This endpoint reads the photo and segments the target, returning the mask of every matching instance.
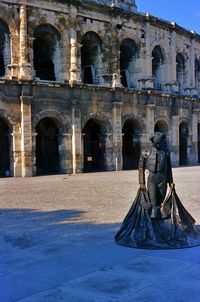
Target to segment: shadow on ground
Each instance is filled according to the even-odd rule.
[[[64,238],[70,238],[75,237],[79,238],[81,237],[86,238],[94,236],[98,232],[100,238],[102,233],[109,232],[114,232],[118,229],[119,225],[115,224],[96,224],[81,222],[86,212],[72,209],[70,210],[42,211],[35,209],[0,209],[0,235],[4,238],[6,242],[11,243],[13,247],[18,247],[23,249],[46,243]]]

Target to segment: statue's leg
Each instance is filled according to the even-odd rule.
[[[161,207],[160,198],[160,194],[158,184],[159,184],[159,180],[156,174],[151,174],[150,172],[147,183],[147,187],[149,194],[150,199],[152,203],[152,207],[151,218],[161,218],[160,205]]]

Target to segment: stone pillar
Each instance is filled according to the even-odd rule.
[[[22,171],[22,177],[32,176],[32,169],[33,165],[32,158],[32,136],[31,115],[31,107],[32,97],[26,96],[22,96],[20,97],[21,101],[21,151]]]
[[[146,22],[146,28],[145,45],[145,53],[144,66],[145,74],[144,81],[144,88],[148,89],[152,89],[154,85],[153,81],[152,72],[152,56],[150,34],[150,26],[149,22]]]
[[[189,58],[188,63],[186,67],[186,71],[188,75],[187,78],[186,94],[190,96],[196,95],[197,93],[195,85],[195,63],[194,46],[194,39],[191,39],[191,43],[190,47]]]
[[[114,103],[113,101],[113,107],[112,111],[113,115],[113,166],[116,171],[121,170],[122,170],[123,166],[122,151],[122,133],[121,114],[121,107],[123,104],[124,103],[115,101]]]
[[[172,93],[180,92],[179,91],[179,85],[177,81],[176,74],[176,42],[176,32],[174,31],[172,31],[171,38],[171,50],[170,55],[171,59],[170,74],[171,79],[170,83],[171,89],[170,89]]]
[[[72,170],[74,174],[77,173],[81,172],[83,167],[83,161],[82,142],[81,125],[80,112],[77,106],[77,100],[73,98],[72,103],[72,143],[71,147],[72,153]]]
[[[192,125],[191,142],[191,164],[198,164],[198,115],[200,111],[199,109],[194,109],[192,115]]]
[[[11,59],[11,63],[6,66],[6,77],[9,79],[17,79],[18,77],[18,35],[13,33],[10,36],[10,43]]]
[[[12,154],[13,162],[13,176],[16,177],[21,177],[22,175],[22,174],[21,167],[22,169],[21,162],[21,137],[20,128],[19,130],[17,126],[17,129],[12,129],[14,130],[12,134],[12,138],[13,140],[12,144],[13,148],[13,156]]]
[[[72,134],[70,133],[61,133],[59,136],[59,146],[60,164],[60,169],[61,173],[71,173],[73,172],[72,165]]]
[[[172,134],[171,141],[171,157],[172,165],[174,166],[178,166],[179,164],[179,116],[174,116],[176,115],[172,116],[172,123],[171,136]]]
[[[80,46],[79,44],[78,46],[77,40],[76,25],[77,27],[76,20],[77,16],[76,15],[76,8],[75,8],[71,6],[70,23],[70,78],[69,83],[72,85],[76,84],[81,83],[81,72],[80,63],[78,57],[78,49]]]
[[[36,171],[37,173],[36,168],[36,143],[37,133],[35,132],[33,133],[32,134],[32,176],[36,176]]]
[[[112,29],[112,40],[111,57],[111,61],[112,67],[111,65],[112,73],[112,88],[122,87],[121,81],[120,68],[120,47],[118,39],[118,33],[116,27],[113,26]]]
[[[28,51],[27,44],[27,26],[26,9],[26,5],[22,2],[20,6],[20,34],[19,39],[20,37],[19,48],[19,54],[20,58],[19,69],[19,78],[22,79],[31,80],[32,78],[32,67],[30,63],[28,63],[27,56]]]
[[[112,171],[116,168],[113,167],[113,134],[111,133],[106,133],[105,136],[106,136],[105,139],[105,145],[106,143],[105,150],[105,159],[106,171]]]
[[[147,115],[146,121],[147,137],[147,141],[148,141],[150,136],[154,133],[155,119],[154,117],[155,113],[155,105],[153,104],[149,104],[147,105],[146,106],[146,117]]]

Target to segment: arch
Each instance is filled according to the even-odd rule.
[[[141,124],[137,119],[133,118],[126,118],[123,123],[122,131],[123,139],[122,149],[123,163],[123,170],[127,170],[134,169],[138,168],[138,166],[140,155],[141,146],[140,145],[140,137],[142,133],[143,129],[141,128]]]
[[[153,48],[152,53],[152,74],[154,82],[154,88],[157,90],[162,90],[163,78],[163,73],[162,68],[163,70],[164,57],[163,52],[160,46],[158,45],[157,45]]]
[[[9,34],[13,35],[17,35],[18,37],[18,29],[16,24],[14,20],[10,15],[11,14],[5,14],[5,10],[1,9],[0,10],[0,20],[2,20],[5,25],[6,23],[6,27],[7,26],[9,30]]]
[[[135,79],[136,71],[135,73],[136,65],[136,58],[137,60],[139,50],[137,45],[134,40],[127,38],[121,42],[120,49],[120,66],[121,82],[124,87],[128,87],[132,88],[136,86],[136,77]]]
[[[185,74],[185,59],[183,54],[179,52],[178,54],[177,52],[176,59],[176,79],[179,85],[180,92],[183,93],[184,91]]]
[[[106,137],[105,128],[101,120],[94,118],[90,118],[86,123],[83,129],[83,134],[84,134],[83,138],[84,156],[84,172],[94,172],[105,171],[106,167]]]
[[[34,35],[33,34],[34,39],[33,46],[33,63],[35,71],[37,77],[41,80],[55,81],[60,79],[61,65],[61,53],[60,55],[61,49],[60,44],[61,40],[61,36],[55,27],[49,24],[41,24],[35,28]]]
[[[51,118],[55,123],[59,130],[59,133],[71,132],[71,129],[69,120],[63,115],[58,111],[56,110],[52,110],[48,109],[50,110],[44,110],[37,114],[33,119],[32,125],[33,129],[33,132],[36,127],[36,126],[39,122],[41,120],[48,117],[49,118]]]
[[[188,158],[187,154],[188,150],[188,139],[189,129],[187,121],[181,121],[179,125],[179,164],[182,165],[187,165],[188,161]]]
[[[99,84],[101,83],[102,71],[102,65],[104,56],[103,43],[103,42],[100,36],[96,33],[92,31],[88,31],[82,36],[81,41],[81,61],[82,79],[83,83],[90,84]]]
[[[103,130],[102,131],[107,134],[110,133],[112,133],[112,127],[110,122],[106,116],[103,113],[97,112],[93,113],[89,113],[88,115],[85,115],[82,119],[82,129],[84,128],[87,122],[91,119],[93,119],[99,122],[100,124],[101,122],[101,126]]]
[[[168,121],[165,119],[158,119],[155,124],[154,128],[154,132],[161,132],[167,134],[169,130],[169,128]]]

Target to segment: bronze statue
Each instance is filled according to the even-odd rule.
[[[172,175],[171,162],[169,154],[163,150],[165,145],[166,138],[164,134],[159,132],[155,132],[155,133],[150,139],[153,144],[151,150],[146,150],[141,153],[139,164],[139,182],[141,189],[145,188],[145,169],[149,170],[149,174],[147,184],[147,189],[149,193],[150,199],[152,203],[152,207],[151,218],[161,218],[161,213],[160,211],[162,202],[163,202],[166,194],[167,188],[167,182],[171,186],[173,186],[173,179]]]
[[[139,182],[140,186],[137,195],[120,228],[115,237],[116,243],[122,245],[136,248],[159,249],[165,249],[189,247],[200,245],[200,230],[195,224],[194,218],[187,212],[176,193],[172,175],[170,156],[165,147],[166,145],[166,138],[164,134],[156,131],[150,139],[153,145],[151,149],[142,151],[139,163]],[[146,189],[145,174],[145,170],[149,171]],[[166,197],[167,188],[167,184],[169,184],[169,192]]]

